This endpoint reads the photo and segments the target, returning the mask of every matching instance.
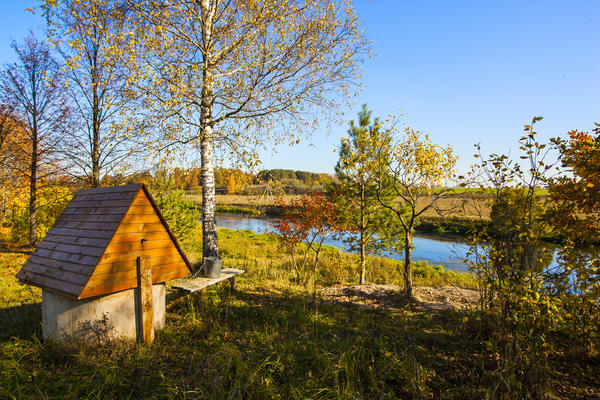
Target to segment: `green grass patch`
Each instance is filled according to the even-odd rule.
[[[217,204],[216,211],[220,213],[228,213],[248,215],[256,215],[261,211],[256,208],[233,205],[221,204]]]
[[[419,222],[416,228],[416,232],[431,233],[439,235],[455,236],[460,237],[468,237],[487,228],[491,225],[489,220],[477,219],[453,216],[454,217],[422,217]]]
[[[291,285],[294,278],[289,254],[283,251],[277,235],[271,234],[257,234],[246,230],[237,230],[219,229],[220,253],[226,265],[235,268],[239,268],[249,271],[248,276],[252,283],[259,284],[270,284],[274,282],[281,285]],[[323,286],[358,284],[359,276],[359,255],[345,253],[332,246],[323,246],[320,258],[317,281]],[[422,286],[441,286],[450,285],[468,288],[476,288],[477,284],[474,278],[468,273],[457,273],[453,271],[445,271],[442,266],[435,266],[423,261],[414,262],[414,284]],[[403,261],[380,257],[368,257],[368,282],[379,284],[403,285]],[[199,248],[192,251],[197,257],[202,253]]]

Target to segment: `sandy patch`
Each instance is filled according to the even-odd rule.
[[[478,291],[451,286],[435,287],[413,287],[414,300],[409,304],[403,296],[402,287],[393,285],[358,285],[356,286],[337,286],[324,288],[320,290],[321,297],[326,301],[349,303],[370,307],[380,307],[403,308],[408,306],[412,309],[418,311],[438,311],[454,309],[458,310],[476,307],[479,297]]]

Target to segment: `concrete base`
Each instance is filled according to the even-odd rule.
[[[83,339],[123,338],[135,340],[142,338],[142,330],[138,289],[132,289],[91,299],[75,300],[54,293],[47,290],[42,290],[42,334],[44,339],[51,338],[62,341],[66,340],[72,337]],[[165,297],[166,291],[164,283],[152,286],[153,302],[153,324],[155,330],[165,326]]]

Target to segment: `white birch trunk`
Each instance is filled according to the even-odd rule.
[[[214,140],[212,107],[214,72],[211,60],[212,52],[212,32],[214,13],[214,5],[208,0],[202,0],[201,7],[204,46],[203,53],[203,85],[201,99],[201,161],[202,207],[203,241],[203,257],[218,257],[218,243],[215,211],[216,213],[216,205],[214,171]]]

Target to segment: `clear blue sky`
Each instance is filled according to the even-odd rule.
[[[355,0],[355,6],[361,24],[373,46],[376,57],[365,62],[362,83],[364,87],[352,109],[343,110],[347,119],[353,119],[364,102],[377,116],[384,117],[401,109],[408,124],[414,128],[430,133],[436,143],[453,145],[460,158],[459,168],[463,170],[472,162],[473,145],[480,142],[485,152],[507,152],[515,148],[523,126],[534,116],[544,116],[538,127],[543,138],[563,135],[570,129],[590,130],[594,122],[600,122],[600,1],[538,1],[489,1],[483,0],[461,1]],[[273,157],[268,151],[262,155],[263,167],[298,169],[320,172],[332,172],[338,156],[333,152],[347,129],[347,123],[313,136],[313,147],[305,143],[291,148],[283,146]],[[2,5],[3,23],[0,27],[0,63],[15,59],[9,45],[11,37],[20,41],[31,28],[37,33],[43,32],[44,22],[40,15],[33,16],[23,10],[38,3],[30,0],[3,0]]]

